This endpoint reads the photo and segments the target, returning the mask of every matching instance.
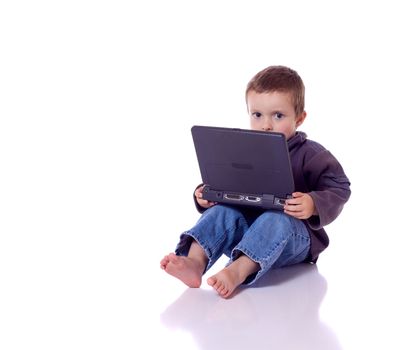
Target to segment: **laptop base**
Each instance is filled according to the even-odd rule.
[[[243,205],[250,206],[255,208],[266,209],[283,210],[286,198],[279,198],[269,194],[248,194],[232,192],[216,190],[212,190],[209,186],[205,185],[203,189],[203,198],[209,201],[222,203],[234,205]],[[287,197],[291,199],[291,196]]]

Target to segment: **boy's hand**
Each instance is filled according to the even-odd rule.
[[[307,219],[313,215],[318,215],[314,202],[312,198],[309,194],[305,193],[298,192],[294,192],[291,199],[287,199],[284,208],[284,212],[289,215],[299,219]]]
[[[204,199],[202,199],[203,195],[202,193],[204,188],[204,185],[196,189],[194,193],[198,204],[202,207],[206,209],[217,204],[216,202],[212,202]]]

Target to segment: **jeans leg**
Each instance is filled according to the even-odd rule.
[[[302,221],[278,211],[266,211],[256,219],[244,235],[242,239],[234,249],[231,256],[230,263],[242,254],[246,255],[251,259],[260,265],[260,270],[255,274],[248,277],[244,283],[247,284],[252,284],[272,267],[280,267],[299,263],[304,261],[309,251],[310,245],[310,237],[307,229]]]
[[[248,224],[240,210],[233,207],[222,205],[215,205],[204,212],[194,227],[180,235],[180,240],[176,248],[176,255],[187,256],[193,239],[203,248],[209,260],[205,272],[224,254],[230,256],[233,248],[237,245],[248,228]]]

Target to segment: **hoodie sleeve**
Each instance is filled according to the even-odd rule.
[[[313,199],[318,213],[318,215],[310,217],[307,221],[309,226],[314,230],[318,230],[334,221],[342,211],[344,205],[348,200],[351,194],[350,183],[342,167],[335,157],[328,150],[323,150],[316,154],[305,164],[304,169],[308,186],[311,190],[309,193]]]

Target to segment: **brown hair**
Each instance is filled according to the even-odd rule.
[[[287,92],[291,93],[295,111],[298,116],[304,111],[304,101],[305,89],[303,81],[296,71],[284,66],[269,66],[256,74],[248,83],[246,91],[246,99],[249,92],[254,91],[257,93],[267,93],[276,91],[283,92]]]

